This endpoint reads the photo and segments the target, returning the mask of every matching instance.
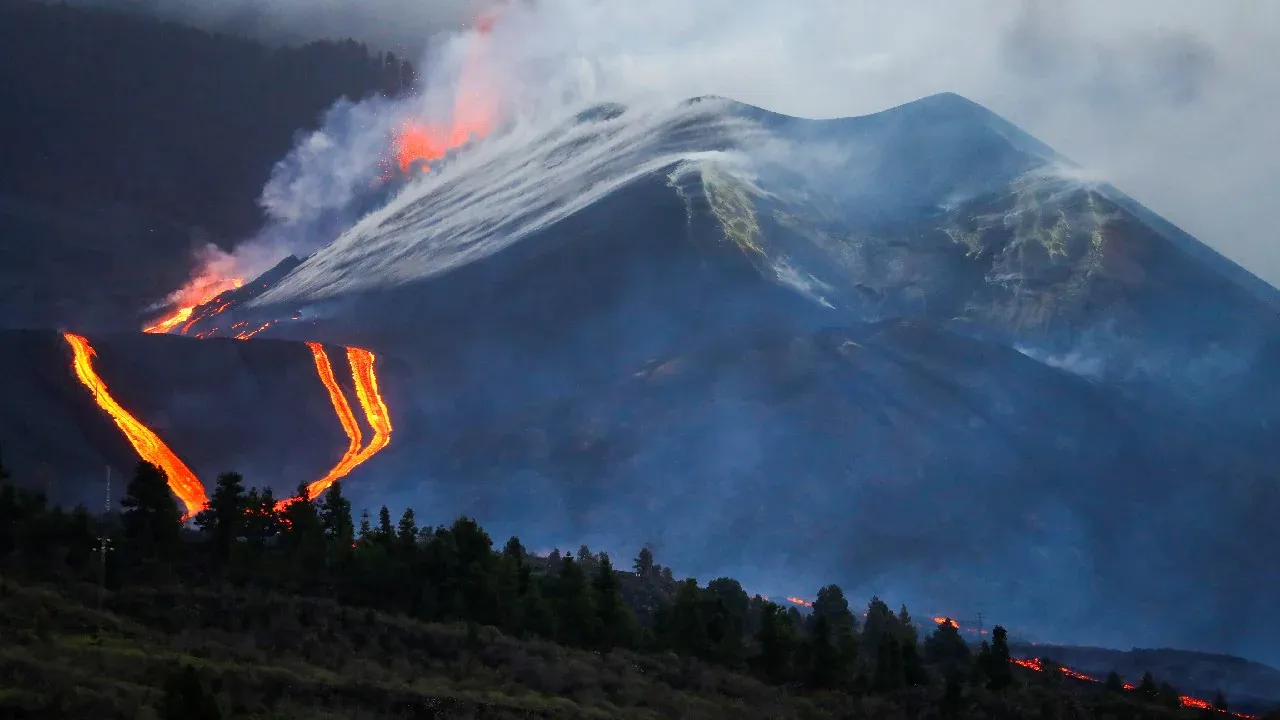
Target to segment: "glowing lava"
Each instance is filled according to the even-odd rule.
[[[207,499],[203,485],[187,466],[160,440],[158,436],[124,409],[109,393],[104,382],[96,373],[91,360],[96,354],[86,337],[64,332],[63,337],[73,350],[73,368],[80,381],[91,393],[99,407],[107,413],[124,434],[137,453],[145,460],[161,468],[164,472],[171,490],[186,507],[186,516],[191,516],[203,509]]]
[[[347,354],[357,392],[357,396],[374,435],[369,444],[355,457],[354,464],[359,465],[389,445],[392,428],[388,410],[380,394],[375,367],[375,357],[372,352],[359,348],[347,348]]]
[[[177,310],[143,329],[144,333],[160,334],[167,333],[182,324],[181,334],[185,334],[195,322],[191,317],[195,308],[210,302],[217,298],[223,292],[240,288],[243,284],[243,279],[234,277],[222,277],[210,271],[206,271],[195,278],[173,295],[175,304],[182,305]],[[225,304],[208,315],[217,314],[226,308]]]
[[[315,499],[330,486],[389,445],[392,428],[388,409],[379,391],[373,352],[359,348],[346,348],[358,399],[367,421],[375,435],[362,451],[359,446],[363,436],[351,408],[336,381],[327,354],[321,345],[309,342],[315,361],[317,372],[328,393],[336,414],[349,439],[348,449],[336,465],[322,478],[309,484],[307,488],[308,499]],[[277,503],[277,510],[285,509],[296,498],[288,498]]]
[[[1252,720],[1254,716],[1215,709],[1209,702],[1189,696],[1179,696],[1180,704],[1184,707],[1214,711],[1223,715]],[[1027,658],[1023,659],[1015,658],[1010,661],[1022,667],[1038,672],[1045,672],[1045,667],[1041,658]],[[1100,680],[1059,665],[1058,671],[1068,677],[1078,680],[1099,684]],[[1135,686],[1128,684],[1123,684],[1124,689],[1130,691],[1136,690]]]
[[[395,161],[402,172],[407,173],[417,164],[424,171],[429,171],[429,162],[443,158],[448,151],[461,146],[471,140],[481,138],[493,131],[498,115],[498,95],[486,79],[491,75],[484,66],[489,50],[489,36],[495,20],[494,16],[486,16],[479,19],[459,76],[451,121],[447,126],[414,120],[408,121],[399,126],[392,144]]]
[[[348,448],[337,464],[322,478],[311,483],[308,487],[308,496],[313,498],[321,494],[336,481],[349,473],[355,466],[362,442],[362,433],[349,403],[336,382],[330,360],[322,345],[314,342],[307,343],[313,354],[317,373],[326,389],[335,412],[349,440]]]

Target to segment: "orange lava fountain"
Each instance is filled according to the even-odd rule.
[[[124,434],[137,453],[145,460],[161,468],[164,472],[171,490],[186,507],[185,517],[190,517],[202,510],[207,501],[204,487],[195,475],[157,435],[123,408],[109,393],[104,382],[93,369],[92,360],[96,353],[87,339],[79,335],[64,333],[63,337],[73,350],[73,368],[79,380],[91,393],[99,407],[107,413]]]
[[[447,152],[473,139],[481,138],[493,131],[498,115],[497,93],[486,81],[488,74],[485,67],[485,61],[489,48],[489,35],[495,19],[492,15],[479,19],[460,73],[450,127],[445,127],[415,120],[405,122],[398,129],[393,144],[394,159],[401,171],[407,173],[417,164],[424,172],[429,170],[427,163],[444,157]]]

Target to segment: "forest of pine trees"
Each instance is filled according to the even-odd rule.
[[[446,527],[423,524],[410,508],[396,522],[386,507],[356,519],[339,482],[314,503],[305,499],[303,487],[279,513],[273,492],[250,487],[234,472],[220,475],[206,510],[194,518],[195,530],[185,526],[161,470],[142,462],[128,484],[118,515],[98,518],[80,507],[68,512],[4,480],[0,493],[0,567],[6,577],[49,584],[100,583],[108,594],[124,586],[261,588],[280,595],[324,598],[334,603],[427,622],[465,625],[469,643],[479,643],[486,626],[510,638],[539,639],[596,653],[631,652],[673,656],[738,673],[798,695],[895,698],[935,717],[987,717],[974,709],[986,699],[1036,687],[1040,704],[1076,708],[1082,701],[1070,693],[1043,697],[1048,681],[1028,677],[1011,662],[1007,634],[997,625],[988,643],[972,649],[953,624],[942,622],[921,639],[905,605],[896,613],[881,598],[872,598],[862,619],[838,585],[822,587],[808,614],[747,594],[736,580],[722,577],[701,585],[694,579],[676,580],[645,547],[627,568],[617,568],[606,554],[588,550],[536,558],[514,536],[498,546],[476,521],[461,517]],[[1113,717],[1163,717],[1159,712],[1178,713],[1177,691],[1147,676],[1134,691],[1125,691],[1115,677],[1095,690]],[[178,668],[163,686],[164,707],[197,709],[165,711],[164,717],[213,716],[190,669]]]

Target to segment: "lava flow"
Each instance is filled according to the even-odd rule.
[[[313,498],[321,494],[336,481],[349,473],[357,465],[356,460],[362,444],[362,433],[350,405],[336,381],[331,363],[325,350],[319,343],[307,342],[313,354],[317,373],[326,389],[335,412],[349,440],[349,445],[339,462],[322,478],[311,483],[307,488],[308,496]]]
[[[347,354],[356,388],[357,396],[374,435],[369,444],[355,457],[354,465],[359,465],[389,445],[392,428],[388,409],[383,400],[379,390],[375,366],[375,357],[372,352],[359,348],[347,348]]]
[[[388,409],[379,391],[373,352],[360,348],[346,348],[347,355],[357,396],[367,421],[374,432],[374,436],[363,450],[360,449],[362,434],[351,408],[334,377],[332,366],[324,349],[319,343],[307,342],[308,347],[312,350],[318,375],[325,386],[336,414],[348,437],[349,443],[347,450],[337,464],[322,478],[307,485],[307,497],[313,500],[334,483],[389,445],[392,428]],[[296,498],[288,498],[277,503],[277,510],[285,509]]]
[[[79,335],[64,333],[64,338],[74,351],[73,368],[80,381],[92,394],[96,402],[112,419],[124,434],[137,453],[145,460],[161,468],[164,472],[170,488],[186,507],[186,516],[191,516],[203,509],[207,499],[203,485],[190,469],[160,440],[158,436],[124,409],[109,393],[104,382],[93,369],[92,360],[96,353],[87,339]]]
[[[1215,708],[1208,702],[1191,696],[1179,696],[1180,704],[1184,707],[1214,711],[1227,716],[1252,720],[1254,716],[1245,714],[1235,713]],[[1027,658],[1023,659],[1013,658],[1011,662],[1025,668],[1038,672],[1045,672],[1044,662],[1039,658]],[[1058,671],[1068,677],[1078,680],[1094,683],[1100,683],[1097,679],[1062,666],[1057,666]],[[1128,691],[1136,690],[1135,686],[1128,684],[1123,684],[1124,689]]]
[[[175,311],[143,329],[143,333],[160,334],[167,333],[182,324],[181,334],[185,334],[195,322],[191,317],[195,309],[214,300],[223,292],[240,288],[243,284],[243,279],[234,277],[222,277],[206,272],[191,281],[175,294],[181,307]],[[225,309],[226,305],[222,305],[207,315],[217,314]]]

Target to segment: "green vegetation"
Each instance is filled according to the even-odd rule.
[[[181,527],[178,508],[159,469],[143,463],[129,484],[121,515],[102,517],[48,506],[42,496],[0,481],[0,715],[7,718],[428,718],[1194,718],[1207,711],[1176,708],[1176,692],[1148,677],[1136,691],[1027,670],[1010,663],[1006,634],[999,627],[975,654],[950,623],[941,623],[922,642],[905,606],[895,613],[877,597],[861,623],[838,586],[822,587],[808,615],[747,594],[735,579],[677,580],[644,548],[625,572],[602,553],[531,555],[514,536],[498,549],[478,523],[462,517],[448,527],[421,527],[410,509],[394,524],[387,508],[356,523],[339,483],[317,502],[296,499],[278,514],[271,493],[245,488],[239,474],[222,475],[196,531]]]

